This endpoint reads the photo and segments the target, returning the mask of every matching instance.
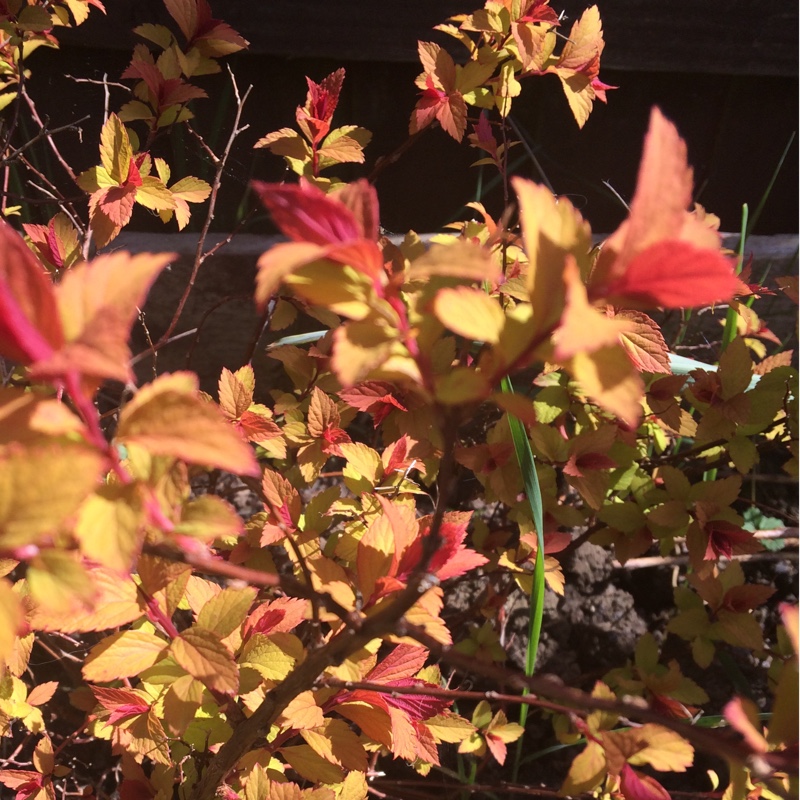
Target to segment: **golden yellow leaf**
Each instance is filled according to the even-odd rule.
[[[25,632],[25,616],[19,596],[13,591],[10,583],[4,579],[0,579],[0,666],[4,666],[12,656],[17,637]]]
[[[155,664],[164,653],[169,643],[157,636],[144,630],[126,630],[105,638],[92,648],[84,662],[82,673],[85,680],[91,682],[107,682],[133,676]]]
[[[407,275],[409,281],[421,280],[436,276],[461,278],[470,281],[495,281],[499,276],[499,266],[492,258],[488,250],[474,243],[460,240],[455,240],[450,244],[435,244],[412,262]]]
[[[268,636],[261,634],[253,634],[248,640],[239,659],[242,667],[250,667],[258,671],[265,680],[274,681],[283,680],[291,671],[297,661],[301,659],[304,653],[302,642],[295,636],[289,633],[273,633]]]
[[[178,664],[190,674],[212,690],[232,695],[238,691],[239,683],[239,670],[231,653],[216,634],[203,628],[193,627],[184,631],[171,644],[170,653]]]
[[[254,587],[246,587],[240,588],[226,587],[203,606],[197,617],[197,626],[215,632],[221,639],[227,637],[243,623],[255,599],[257,592]]]
[[[77,611],[69,608],[49,608],[35,604],[29,615],[29,622],[33,630],[73,632],[85,632],[105,630],[127,624],[136,620],[143,616],[145,612],[144,604],[135,584],[131,578],[102,567],[94,567],[92,571],[91,582],[97,591],[94,607]]]
[[[480,289],[466,286],[461,286],[454,288],[443,288],[437,294],[434,301],[434,313],[441,323],[450,330],[470,340],[493,343],[498,342],[505,320],[505,316],[497,298],[493,298]]]
[[[125,406],[121,412],[117,435],[119,441],[137,444],[155,455],[173,456],[188,462],[212,466],[236,473],[257,476],[260,472],[251,448],[243,441],[215,407],[202,401],[198,394],[198,379],[194,373],[178,372],[161,376],[140,390],[133,400]]]
[[[531,322],[536,333],[540,334],[552,328],[560,319],[565,299],[565,288],[563,278],[566,254],[572,254],[584,279],[589,267],[589,252],[591,248],[590,227],[566,198],[555,198],[547,188],[517,177],[512,182],[520,204],[520,219],[528,261],[527,286],[533,313]]]
[[[635,428],[638,424],[642,413],[642,401],[644,394],[644,386],[640,375],[636,372],[621,345],[611,345],[590,353],[582,352],[575,354],[565,366],[579,384],[582,390],[603,409],[615,415],[628,425]]]
[[[98,488],[80,507],[74,531],[81,545],[81,550],[86,557],[113,570],[121,572],[129,571],[140,544],[144,519],[138,485],[107,484]]]
[[[333,719],[327,718],[313,730],[301,729],[301,735],[316,753],[327,761],[348,770],[366,771],[368,765],[366,752],[357,735],[346,723],[339,719]]]
[[[5,551],[37,542],[42,535],[53,533],[71,517],[97,484],[104,458],[99,452],[85,444],[64,442],[57,445],[38,444],[30,447],[9,446],[0,455],[0,545]]]
[[[315,700],[313,692],[305,691],[293,698],[283,711],[281,716],[290,727],[300,731],[319,727],[324,725],[323,710]]]

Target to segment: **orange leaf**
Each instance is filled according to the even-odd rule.
[[[615,304],[630,307],[688,307],[729,300],[740,286],[731,263],[719,250],[719,235],[688,211],[692,190],[692,172],[687,163],[686,148],[675,127],[655,107],[652,112],[629,217],[603,246],[591,280],[590,294],[594,297],[605,297]]]
[[[643,313],[635,311],[623,310],[616,314],[616,318],[629,321],[631,327],[620,335],[620,342],[638,371],[671,375],[668,347],[659,327],[650,317]]]
[[[74,370],[86,376],[113,379],[125,382],[134,380],[129,364],[130,354],[128,343],[131,326],[154,280],[172,258],[172,254],[141,254],[132,256],[124,251],[98,257],[90,264],[82,264],[70,269],[56,289],[57,302],[65,340],[64,346],[50,358],[35,365],[31,373],[39,377],[55,378]]]

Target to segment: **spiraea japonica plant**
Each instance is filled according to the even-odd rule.
[[[205,237],[247,96],[230,76],[237,102],[228,144],[216,153],[192,127],[192,105],[205,99],[202,79],[247,42],[200,0],[164,0],[174,27],[147,24],[124,74],[132,95],[102,126],[97,167],[75,173],[24,84],[35,47],[58,44],[51,31],[104,9],[99,1],[0,3],[4,89],[3,168],[30,170],[18,117],[30,113],[65,173],[49,183],[59,211],[45,224],[33,224],[4,196],[0,226],[0,350],[6,360],[0,399],[0,729],[3,743],[0,783],[19,800],[65,797],[361,799],[402,795],[415,775],[454,791],[525,791],[525,759],[557,744],[576,747],[571,765],[541,796],[588,794],[630,800],[668,797],[663,773],[688,771],[698,750],[717,756],[727,797],[786,797],[797,791],[797,608],[782,604],[778,629],[766,631],[759,610],[775,589],[748,581],[736,556],[763,548],[743,517],[742,478],[777,444],[789,475],[797,475],[797,391],[791,352],[768,352],[769,331],[752,306],[764,291],[720,245],[719,220],[695,204],[685,145],[671,122],[653,109],[628,217],[599,247],[571,201],[509,172],[509,113],[528,78],[557,76],[578,126],[612,87],[599,79],[603,39],[599,11],[591,6],[567,31],[546,0],[495,0],[438,28],[463,45],[459,61],[439,44],[420,42],[419,95],[408,134],[466,138],[505,184],[510,206],[495,213],[472,203],[476,217],[425,243],[413,232],[394,242],[380,236],[378,196],[369,181],[335,178],[338,164],[364,164],[371,134],[359,125],[333,125],[345,72],[314,80],[292,126],[264,135],[256,144],[283,158],[299,181],[252,186],[286,239],[261,255],[253,297],[269,333],[268,352],[286,374],[273,386],[248,363],[221,371],[216,399],[201,393],[193,372],[166,373],[136,387],[128,342],[150,288],[173,256],[106,250],[140,205],[183,228],[193,212],[203,219],[197,255],[181,304],[152,349],[169,341],[200,268],[215,268]],[[644,636],[626,663],[586,685],[570,686],[534,670],[545,592],[564,593],[561,558],[589,541],[612,547],[619,563],[649,553],[687,553],[667,628],[686,659],[662,656],[663,630]],[[714,305],[730,309],[716,364],[679,370],[656,320],[658,311]],[[769,666],[770,704],[764,709],[732,690],[723,708],[711,708],[703,672],[732,647]],[[214,170],[213,182],[178,174],[151,149],[174,128],[199,140]],[[502,610],[511,593],[530,595],[530,637],[524,668],[510,666],[501,633]],[[447,612],[452,590],[478,574],[486,587],[465,626]],[[239,514],[226,495],[226,479],[238,479],[258,496],[259,511]],[[101,416],[97,393],[108,381],[127,386],[121,406]],[[458,492],[467,478],[481,486],[481,504]],[[65,176],[86,198],[78,203],[58,188]],[[311,333],[283,335],[296,319]],[[45,678],[36,652],[54,659]],[[796,298],[796,278],[777,283]]]

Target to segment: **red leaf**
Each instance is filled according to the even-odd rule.
[[[451,705],[452,701],[445,698],[430,695],[414,694],[387,694],[382,696],[387,705],[397,708],[407,714],[410,719],[417,721],[425,720],[440,713]],[[399,687],[438,688],[433,684],[423,681],[409,678],[386,682],[387,686]]]
[[[0,220],[0,351],[11,359],[25,365],[47,358],[63,345],[64,338],[53,286],[46,274],[20,236],[4,221]]]
[[[402,644],[397,646],[364,677],[366,681],[377,683],[385,683],[411,677],[421,670],[427,660],[428,652],[426,648],[413,645]]]
[[[662,307],[667,308],[695,307],[729,300],[735,293],[738,283],[731,260],[720,252],[708,249],[701,249],[692,244],[674,239],[653,244],[632,259],[621,277],[607,287],[606,296],[610,302],[627,307],[642,308]]]
[[[466,547],[464,543],[471,512],[446,512],[439,533],[442,540],[441,544],[431,560],[428,570],[442,580],[460,576],[471,570],[481,566],[489,561],[486,557]],[[431,515],[419,519],[419,535],[403,554],[397,572],[397,577],[404,581],[418,564],[422,553],[422,539],[430,533]]]
[[[391,384],[378,381],[368,381],[338,392],[338,396],[350,406],[359,410],[373,415],[374,426],[377,427],[394,408],[403,411],[409,410],[391,393],[396,390]]]
[[[320,245],[327,245],[357,240],[362,237],[362,232],[352,212],[341,203],[328,196],[312,184],[302,183],[298,185],[282,184],[270,184],[254,181],[252,185],[262,202],[270,212],[275,222],[284,234],[295,242],[305,242]]]
[[[625,800],[670,800],[670,795],[656,780],[646,775],[637,772],[626,763],[622,768],[620,776],[620,787]]]

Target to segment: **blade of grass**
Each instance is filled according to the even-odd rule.
[[[726,320],[721,343],[721,351],[725,350],[735,338],[737,329],[737,323],[738,315],[736,310],[733,306],[729,306],[726,315]],[[741,272],[743,264],[745,243],[747,238],[749,209],[747,204],[743,204],[742,208],[741,227],[741,232],[740,236],[737,257],[737,274]]]
[[[526,676],[532,675],[535,670],[541,632],[543,612],[545,583],[542,497],[533,455],[524,425],[517,417],[509,413],[509,424],[516,454],[522,476],[526,496],[530,505],[537,538],[537,549],[530,600],[530,612],[527,647],[524,667]],[[511,781],[516,781],[521,763],[523,748],[523,737],[518,741]],[[527,719],[528,707],[526,703],[520,706],[519,724],[524,727]],[[510,394],[514,392],[511,381],[506,375],[501,384],[502,392]]]

